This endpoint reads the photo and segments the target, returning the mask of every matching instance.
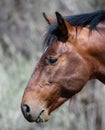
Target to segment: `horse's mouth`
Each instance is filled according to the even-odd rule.
[[[45,110],[42,110],[40,114],[38,116],[35,121],[37,123],[43,123],[47,121],[48,121],[48,114],[46,117]]]
[[[49,117],[49,114],[45,111],[47,110],[42,110],[39,115],[35,118],[31,118],[31,121],[29,120],[27,121],[39,123],[43,123],[48,121]]]

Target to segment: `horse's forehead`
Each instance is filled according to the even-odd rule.
[[[72,46],[69,42],[65,43],[58,41],[57,43],[53,43],[50,47],[47,47],[44,53],[44,54],[49,55],[54,55],[52,56],[56,55],[59,55],[65,53],[71,52],[73,49],[73,44]]]
[[[49,54],[49,55],[53,54],[57,54],[57,53],[60,48],[59,47],[59,43],[52,43],[50,46],[46,47],[45,51],[44,49],[44,54]]]

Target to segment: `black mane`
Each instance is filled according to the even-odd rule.
[[[96,29],[97,25],[101,22],[105,20],[105,10],[101,10],[94,12],[90,13],[80,14],[81,15],[66,16],[63,18],[65,19],[73,26],[77,27],[76,28],[76,30],[78,26],[84,27],[88,25],[89,25],[89,28],[90,32],[95,29]],[[56,21],[55,23],[51,24],[47,33],[45,37],[44,44],[44,48],[49,47],[52,42],[57,41],[56,31],[57,25]]]

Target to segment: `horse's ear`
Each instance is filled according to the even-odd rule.
[[[43,12],[43,15],[45,19],[48,23],[49,24],[50,24],[54,23],[54,19],[48,16]]]
[[[68,38],[68,23],[67,22],[59,12],[56,12],[56,16],[58,25],[58,29],[60,30],[60,34],[59,37],[60,35],[63,40],[67,40]]]

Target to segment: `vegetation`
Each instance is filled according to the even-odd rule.
[[[52,114],[49,122],[44,124],[28,123],[24,118],[21,112],[20,106],[23,93],[24,90],[32,72],[42,52],[41,49],[41,37],[45,31],[46,25],[41,13],[44,12],[54,16],[54,12],[57,10],[61,12],[66,15],[83,12],[88,12],[92,11],[96,9],[101,9],[105,7],[105,1],[103,0],[100,1],[96,0],[86,0],[82,3],[78,0],[58,0],[60,1],[52,0],[51,1],[45,0],[41,1],[41,0],[36,1],[34,0],[0,0],[0,130],[59,130],[105,130],[105,87],[99,87],[104,85],[97,81],[92,81],[88,83],[82,91],[70,101],[66,103],[60,108],[53,113]]]

